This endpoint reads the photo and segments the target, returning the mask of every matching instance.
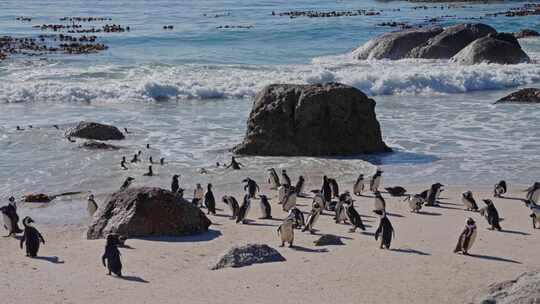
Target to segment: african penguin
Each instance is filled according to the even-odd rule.
[[[379,191],[377,191],[373,194],[375,194],[374,203],[374,210],[385,210],[386,208],[386,204],[385,199],[384,199]]]
[[[227,205],[228,205],[231,211],[232,215],[230,219],[233,220],[235,220],[238,214],[239,210],[239,205],[236,199],[232,196],[226,196],[223,196],[222,201]]]
[[[540,206],[535,204],[531,201],[524,200],[526,205],[531,211],[530,217],[532,218],[533,229],[535,229],[540,228]]]
[[[340,193],[339,192],[339,188],[338,184],[336,180],[332,178],[328,178],[328,182],[331,188],[332,194],[332,198],[338,198]]]
[[[455,250],[454,248],[454,253],[458,253],[460,252],[465,255],[468,255],[468,251],[473,245],[477,235],[477,228],[475,222],[472,218],[468,218],[466,222],[466,226],[460,235]]]
[[[288,218],[287,217],[279,227],[278,226],[277,232],[281,239],[281,243],[280,247],[284,247],[285,243],[289,243],[289,247],[293,247],[294,235],[294,223],[293,219]]]
[[[259,198],[260,198],[259,203],[261,211],[262,216],[261,219],[272,219],[271,212],[271,205],[270,205],[268,197],[265,195],[261,195],[260,193]]]
[[[283,201],[282,209],[287,212],[296,206],[297,195],[296,191],[293,190],[295,189],[289,189],[287,192]]]
[[[416,195],[408,195],[406,199],[403,201],[407,201],[411,212],[418,212],[421,210],[422,206],[424,203],[424,199],[418,194],[414,194]]]
[[[15,205],[10,203],[8,205],[0,207],[0,211],[2,214],[3,218],[4,226],[8,233],[7,237],[11,236],[15,234],[23,232],[19,227],[18,225],[19,217],[16,210],[16,206]]]
[[[268,178],[268,182],[270,185],[270,189],[276,190],[281,185],[280,182],[279,178],[274,168],[269,168],[271,169],[268,169],[269,174]]]
[[[302,231],[303,232],[309,230],[312,235],[314,232],[314,226],[318,219],[321,213],[322,207],[322,206],[315,202],[312,207],[312,209],[310,214],[307,220],[307,222]]]
[[[438,200],[441,192],[444,191],[443,186],[445,186],[439,183],[436,183],[431,186],[429,190],[427,190],[426,199],[426,206],[438,206]]]
[[[118,248],[118,239],[112,235],[108,235],[107,238],[104,254],[102,256],[102,260],[103,266],[108,268],[108,273],[110,276],[112,272],[113,273],[122,278],[122,265],[120,257],[121,256],[120,252]]]
[[[395,234],[394,229],[384,210],[377,210],[374,212],[380,216],[380,220],[379,225],[375,233],[375,240],[379,240],[378,239],[380,235],[381,237],[380,249],[387,248],[385,249],[390,249],[392,238]]]
[[[173,174],[171,185],[171,192],[173,193],[177,193],[179,189],[179,180],[180,176],[175,174],[174,176]]]
[[[254,198],[256,197],[256,193],[259,191],[259,187],[257,183],[252,179],[248,177],[241,182],[246,183],[244,187],[244,191],[247,191],[249,198]]]
[[[251,201],[249,197],[250,196],[246,194],[244,197],[244,199],[242,204],[240,207],[236,221],[237,224],[240,223],[244,224],[247,223],[247,218],[251,205]]]
[[[291,182],[291,180],[288,175],[285,169],[282,169],[282,179],[283,185],[285,185],[289,187],[292,185]]]
[[[364,175],[362,174],[360,174],[355,183],[353,187],[353,194],[358,196],[362,195],[363,190],[364,192],[365,184]]]
[[[498,230],[498,231],[502,230],[501,226],[500,225],[500,218],[497,210],[492,200],[486,199],[482,200],[486,205],[487,206],[481,209],[480,210],[480,214],[484,216],[487,220],[491,227],[487,229],[494,230]]]
[[[298,228],[299,229],[305,225],[305,222],[304,215],[301,210],[300,210],[297,208],[292,208],[289,212],[287,219],[288,218],[294,219],[294,228]]]
[[[88,198],[87,205],[87,211],[90,217],[93,217],[98,208],[98,206],[96,202],[95,203],[95,198],[93,194],[90,194]]]
[[[26,247],[26,256],[31,257],[36,257],[38,253],[40,245],[40,242],[45,244],[45,240],[38,230],[30,224],[34,223],[33,219],[29,217],[25,217],[23,220],[24,232],[22,237],[20,241],[20,248],[23,249],[23,243]]]
[[[356,210],[352,201],[348,204],[347,203],[346,211],[347,217],[348,217],[351,224],[352,224],[353,228],[350,229],[350,232],[355,232],[358,227],[362,230],[366,230],[360,215]]]
[[[462,194],[462,202],[466,208],[467,211],[478,211],[478,207],[475,199],[474,199],[472,191],[467,191]]]
[[[204,190],[199,182],[198,184],[197,182],[196,187],[194,190],[193,199],[192,203],[197,206],[200,207],[202,206],[204,197]]]
[[[325,207],[331,202],[332,196],[332,191],[327,175],[323,176],[323,183],[321,189],[321,193],[324,200],[324,205],[322,205],[323,208],[327,208]]]
[[[151,164],[148,168],[148,172],[142,175],[145,176],[150,176],[148,177],[154,176],[153,170]]]
[[[535,204],[539,204],[540,202],[540,182],[535,182],[532,186],[527,189],[526,192],[527,192],[526,199],[533,202]]]
[[[305,195],[303,192],[305,185],[305,180],[303,176],[299,176],[298,180],[295,186],[295,189],[298,197],[305,197]]]
[[[507,185],[505,181],[503,180],[499,181],[494,187],[493,196],[496,197],[500,197],[507,192]]]
[[[138,155],[136,154],[134,154],[133,159],[132,157],[131,163],[135,163],[139,161],[138,159]]]
[[[123,191],[127,189],[131,185],[134,180],[135,179],[131,177],[127,177],[126,179],[120,188],[120,191]]]
[[[321,215],[323,214],[323,210],[327,209],[326,208],[326,203],[321,193],[316,193],[313,199],[312,204],[312,209],[316,204],[320,207],[317,208],[320,208]]]
[[[377,169],[376,173],[373,175],[370,181],[370,191],[375,192],[377,192],[380,185],[382,181],[382,175],[383,171],[379,169]]]
[[[277,188],[278,192],[278,204],[282,204],[288,191],[289,187],[288,187],[284,185],[281,185]]]
[[[126,159],[124,155],[120,164],[120,166],[125,170],[129,169],[128,168],[126,165]]]
[[[207,190],[204,196],[204,203],[206,207],[208,210],[207,214],[211,214],[216,215],[216,212],[215,205],[216,207],[215,198],[212,191],[212,184],[209,183],[207,186]]]

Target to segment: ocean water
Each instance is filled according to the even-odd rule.
[[[474,184],[489,185],[503,178],[511,184],[528,184],[540,178],[540,107],[531,105],[492,105],[495,100],[517,88],[540,85],[540,38],[524,39],[519,42],[536,63],[511,66],[495,65],[460,66],[441,60],[359,61],[352,58],[351,52],[367,40],[396,28],[377,26],[381,22],[395,21],[427,25],[430,18],[445,16],[439,24],[444,26],[462,22],[485,22],[500,31],[514,31],[526,27],[540,30],[539,16],[517,17],[485,17],[481,20],[469,20],[528,3],[516,1],[491,4],[475,4],[441,9],[440,5],[427,4],[428,9],[414,9],[418,4],[399,1],[321,1],[262,1],[258,0],[222,1],[172,1],[168,0],[68,1],[59,0],[31,1],[0,0],[0,35],[28,37],[43,33],[31,25],[55,23],[63,16],[96,16],[114,19],[97,24],[114,23],[131,27],[131,32],[96,34],[110,48],[103,53],[88,55],[56,55],[27,58],[15,56],[0,63],[0,147],[2,154],[0,165],[0,198],[34,192],[57,193],[69,191],[91,191],[102,197],[116,189],[129,174],[141,184],[168,186],[171,174],[180,173],[187,197],[196,182],[232,187],[249,175],[263,182],[265,167],[287,168],[292,176],[330,174],[350,184],[359,173],[370,174],[378,166],[384,168],[385,182],[397,184],[429,184],[436,181],[462,185]],[[355,86],[377,101],[377,115],[382,127],[384,140],[397,152],[342,159],[322,158],[241,158],[248,169],[238,172],[215,168],[215,163],[229,161],[230,148],[241,141],[254,94],[269,83],[313,83],[337,81]],[[84,151],[63,138],[63,132],[52,128],[53,123],[65,129],[84,119],[109,123],[132,130],[121,151],[107,152]],[[380,11],[380,15],[330,18],[290,18],[271,14],[290,11],[310,9],[328,11],[362,10]],[[54,222],[57,213],[74,214],[73,220],[84,216],[81,206],[59,199],[49,213],[36,209],[35,213]],[[149,156],[167,158],[167,167],[155,166],[158,177],[143,178]],[[146,162],[124,171],[118,165],[123,154],[129,158],[140,149]],[[218,29],[224,25],[253,26],[248,29]],[[17,16],[33,17],[31,22],[16,21]],[[21,132],[14,131],[17,125],[34,127]],[[175,25],[173,30],[163,30],[163,25]],[[199,174],[200,168],[206,168],[209,174]]]

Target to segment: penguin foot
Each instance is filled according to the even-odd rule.
[[[293,246],[293,244],[291,242],[289,245],[289,248],[292,248]]]

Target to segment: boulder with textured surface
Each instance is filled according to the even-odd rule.
[[[92,140],[90,140],[85,142],[79,147],[82,148],[92,150],[116,150],[120,149],[120,147],[113,145],[112,145],[105,143]]]
[[[524,273],[518,277],[516,279],[493,284],[483,290],[474,298],[473,303],[484,304],[525,304],[540,303],[540,271],[532,271]]]
[[[530,62],[530,58],[522,49],[519,43],[513,34],[503,33],[494,34],[489,35],[476,40],[463,49],[452,58],[452,61],[464,64],[495,63],[498,64],[511,64],[526,63]]]
[[[315,241],[314,242],[315,245],[318,246],[339,245],[344,245],[344,244],[339,236],[329,234],[325,234]]]
[[[182,236],[206,232],[211,223],[200,209],[169,191],[159,188],[143,187],[141,188],[130,188],[112,194],[106,203],[98,209],[98,211],[89,227],[87,234],[87,239],[96,239],[105,237],[112,232],[129,237],[164,236]]]
[[[520,90],[516,92],[514,92],[498,100],[496,103],[540,103],[540,89],[536,88],[526,88]]]
[[[218,258],[216,262],[209,266],[211,270],[215,270],[230,267],[237,268],[260,263],[281,262],[286,260],[278,251],[267,245],[263,244],[245,244],[247,245],[235,246],[225,252]]]
[[[113,126],[99,123],[82,121],[78,125],[73,128],[67,130],[65,135],[71,137],[76,137],[95,140],[121,140],[125,138],[124,134],[117,128]]]
[[[519,31],[514,33],[514,36],[518,39],[530,37],[536,37],[540,36],[540,33],[537,31],[529,29],[523,29]]]
[[[380,127],[375,114],[375,101],[355,88],[346,85],[335,83],[312,85],[301,85],[279,84],[266,86],[256,97],[247,124],[247,131],[243,142],[232,150],[237,154],[244,155],[277,156],[338,156],[355,155],[364,153],[387,152],[391,151],[382,140]]]

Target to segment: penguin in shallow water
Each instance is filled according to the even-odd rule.
[[[234,170],[240,170],[244,165],[238,162],[234,156],[231,159],[231,163],[225,168],[232,168]]]
[[[247,217],[250,210],[251,205],[251,201],[249,197],[250,196],[246,194],[244,197],[244,199],[242,204],[239,209],[238,215],[236,221],[237,225],[239,223],[245,224],[247,221]]]
[[[357,228],[358,228],[364,231],[366,230],[360,215],[356,210],[354,207],[354,205],[353,201],[350,201],[345,208],[347,216],[349,220],[353,227],[349,231],[351,232],[355,232]]]
[[[443,186],[445,186],[439,183],[436,183],[431,185],[430,189],[429,189],[425,191],[420,195],[425,196],[426,204],[424,205],[429,206],[438,206],[438,200],[441,192],[444,191]]]
[[[379,236],[381,237],[380,249],[387,248],[385,249],[390,249],[390,247],[393,236],[395,236],[395,232],[393,227],[384,210],[377,210],[373,211],[380,216],[380,220],[379,225],[375,233],[375,240],[378,240]]]
[[[533,185],[526,190],[527,194],[526,195],[526,199],[533,202],[535,204],[539,204],[540,202],[540,182],[535,182]]]
[[[126,165],[126,159],[124,155],[120,164],[120,166],[125,170],[129,169],[128,168]]]
[[[294,224],[294,228],[300,229],[301,228],[305,225],[305,220],[304,215],[301,210],[300,210],[297,208],[292,208],[289,212],[287,218],[289,218],[293,219]]]
[[[131,159],[131,163],[137,163],[139,161],[138,158],[137,154],[134,154],[133,158]]]
[[[127,177],[123,184],[121,185],[120,190],[122,191],[128,189],[132,183],[135,179],[131,177]]]
[[[23,232],[22,231],[18,225],[19,217],[16,210],[16,205],[11,203],[7,205],[0,207],[0,211],[2,214],[4,226],[8,233],[9,234],[5,237],[9,237],[15,234]]]
[[[127,128],[124,128],[125,133],[127,134],[131,134],[131,132],[129,132]]]
[[[424,200],[421,195],[417,194],[413,195],[408,195],[406,199],[403,201],[406,201],[408,204],[411,211],[412,212],[417,212],[417,213],[421,210],[423,203],[424,205]]]
[[[484,199],[483,201],[486,205],[486,207],[485,207],[480,210],[480,214],[484,216],[487,220],[491,227],[487,229],[501,231],[502,229],[500,225],[500,218],[497,210],[492,200],[488,199]]]
[[[305,185],[305,180],[303,176],[299,176],[298,180],[295,186],[295,190],[296,190],[297,197],[305,197],[305,194],[303,193]]]
[[[390,187],[384,188],[391,196],[396,197],[404,196],[406,193],[406,189],[400,186],[396,186],[394,187]]]
[[[102,256],[102,260],[103,266],[108,268],[108,275],[114,274],[122,278],[122,265],[120,256],[121,256],[120,252],[118,248],[118,239],[112,235],[108,235],[107,238],[104,254]]]
[[[332,198],[338,198],[340,194],[339,191],[339,186],[336,180],[332,178],[328,178],[328,182],[330,186],[332,193]]]
[[[179,180],[180,176],[175,174],[174,176],[173,174],[171,185],[171,192],[173,193],[177,193],[179,189]]]
[[[150,164],[154,164],[153,159],[153,158],[151,155],[149,158],[149,162]]]
[[[365,187],[365,183],[364,176],[363,174],[360,174],[355,183],[353,187],[353,194],[357,196],[361,196],[363,192]]]
[[[454,248],[454,253],[458,253],[460,252],[465,255],[468,255],[468,252],[474,243],[477,235],[477,228],[475,222],[472,218],[468,218],[466,222],[466,226],[460,235],[455,250]]]
[[[270,186],[270,189],[275,190],[281,185],[280,180],[274,168],[272,168],[268,169],[268,171],[269,176],[268,177],[268,182]]]
[[[260,200],[259,203],[261,211],[262,217],[259,219],[272,219],[271,212],[271,205],[270,205],[268,197],[265,195],[259,195]]]
[[[499,181],[494,187],[493,196],[496,197],[500,197],[507,192],[507,185],[505,181],[503,180]]]
[[[95,203],[95,198],[93,194],[90,194],[88,198],[87,205],[87,211],[90,217],[93,217],[98,208],[98,206],[96,202]]]
[[[377,192],[380,185],[382,181],[382,175],[383,171],[379,169],[377,169],[376,173],[373,175],[370,181],[370,191],[375,192]]]
[[[160,165],[164,165],[165,163],[165,158],[161,157],[163,158],[160,158]]]
[[[385,199],[384,199],[379,191],[377,191],[373,194],[375,194],[374,203],[374,210],[385,210],[386,208],[386,204]]]
[[[215,205],[215,198],[212,191],[212,184],[209,183],[207,186],[207,190],[205,194],[204,201],[204,203],[206,207],[208,210],[207,214],[211,214],[216,215]]]
[[[154,176],[153,170],[151,164],[148,168],[148,172],[142,175],[144,176],[148,176],[150,177]]]
[[[244,190],[245,192],[246,190],[250,198],[254,198],[256,197],[256,193],[260,190],[258,184],[252,179],[248,177],[241,182],[245,183]]]
[[[467,211],[478,211],[478,207],[475,199],[474,199],[472,191],[467,191],[462,194],[462,202],[466,208]]]
[[[36,257],[39,251],[40,243],[45,244],[45,240],[39,231],[30,224],[34,223],[33,219],[29,217],[25,217],[23,220],[24,232],[22,237],[20,241],[20,248],[23,249],[23,245],[27,246],[26,247],[26,256],[31,257]]]
[[[293,219],[289,218],[286,218],[283,222],[277,229],[278,234],[280,237],[282,242],[280,246],[281,247],[285,246],[285,243],[289,243],[289,247],[293,247],[294,237],[294,223]]]
[[[231,220],[235,220],[238,214],[239,210],[239,205],[236,199],[232,196],[229,196],[225,195],[227,196],[223,196],[222,201],[224,203],[230,208],[232,215],[230,218]]]
[[[320,216],[322,208],[322,206],[317,203],[314,203],[310,214],[307,220],[306,224],[303,229],[302,232],[304,232],[308,230],[312,235],[314,232],[314,226],[318,220]]]
[[[297,194],[295,190],[296,189],[290,188],[287,191],[283,201],[282,207],[283,211],[285,211],[287,212],[293,208],[297,207],[296,206]]]
[[[285,169],[282,169],[282,179],[283,185],[288,186],[286,187],[290,187],[292,185],[291,180],[288,175]]]
[[[192,203],[197,206],[200,207],[202,206],[204,197],[204,190],[199,182],[196,185],[195,191],[194,189],[193,199]]]

